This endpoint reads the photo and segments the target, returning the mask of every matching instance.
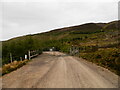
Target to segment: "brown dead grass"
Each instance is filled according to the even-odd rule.
[[[4,75],[13,71],[21,67],[27,63],[28,61],[29,60],[25,60],[21,61],[13,61],[12,63],[6,64],[2,67],[2,75]]]

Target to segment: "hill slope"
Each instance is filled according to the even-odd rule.
[[[11,52],[14,60],[19,60],[20,57],[24,58],[24,54],[28,54],[28,50],[39,50],[40,54],[43,51],[49,50],[49,48],[54,47],[55,47],[55,49],[62,52],[71,53],[69,48],[73,49],[73,47],[77,49],[72,50],[73,55],[76,55],[84,58],[99,65],[106,67],[117,73],[118,73],[118,69],[120,64],[119,58],[120,50],[118,44],[119,46],[120,35],[118,26],[120,21],[112,21],[114,22],[106,23],[89,23],[81,25],[76,26],[68,27],[63,28],[54,30],[48,32],[31,35],[27,35],[22,37],[14,38],[3,42],[3,53],[2,51],[3,57],[3,64],[9,63],[10,61],[9,57]],[[77,54],[74,52],[77,51]]]

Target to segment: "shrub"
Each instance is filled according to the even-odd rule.
[[[80,56],[87,60],[95,63],[99,65],[107,68],[113,71],[119,75],[120,75],[120,50],[116,48],[108,48],[106,49],[102,49],[98,51],[90,53],[88,53],[80,54]]]

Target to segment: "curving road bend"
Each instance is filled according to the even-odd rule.
[[[117,88],[118,86],[118,76],[108,70],[91,63],[84,60],[84,59],[71,56],[58,52],[44,52],[43,54],[34,59],[26,65],[17,70],[12,72],[8,74],[3,76],[2,79],[3,84],[3,88]]]

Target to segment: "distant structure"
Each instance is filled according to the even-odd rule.
[[[50,51],[55,51],[55,47],[53,47],[48,50]]]
[[[50,48],[49,50],[52,51],[54,50]]]

